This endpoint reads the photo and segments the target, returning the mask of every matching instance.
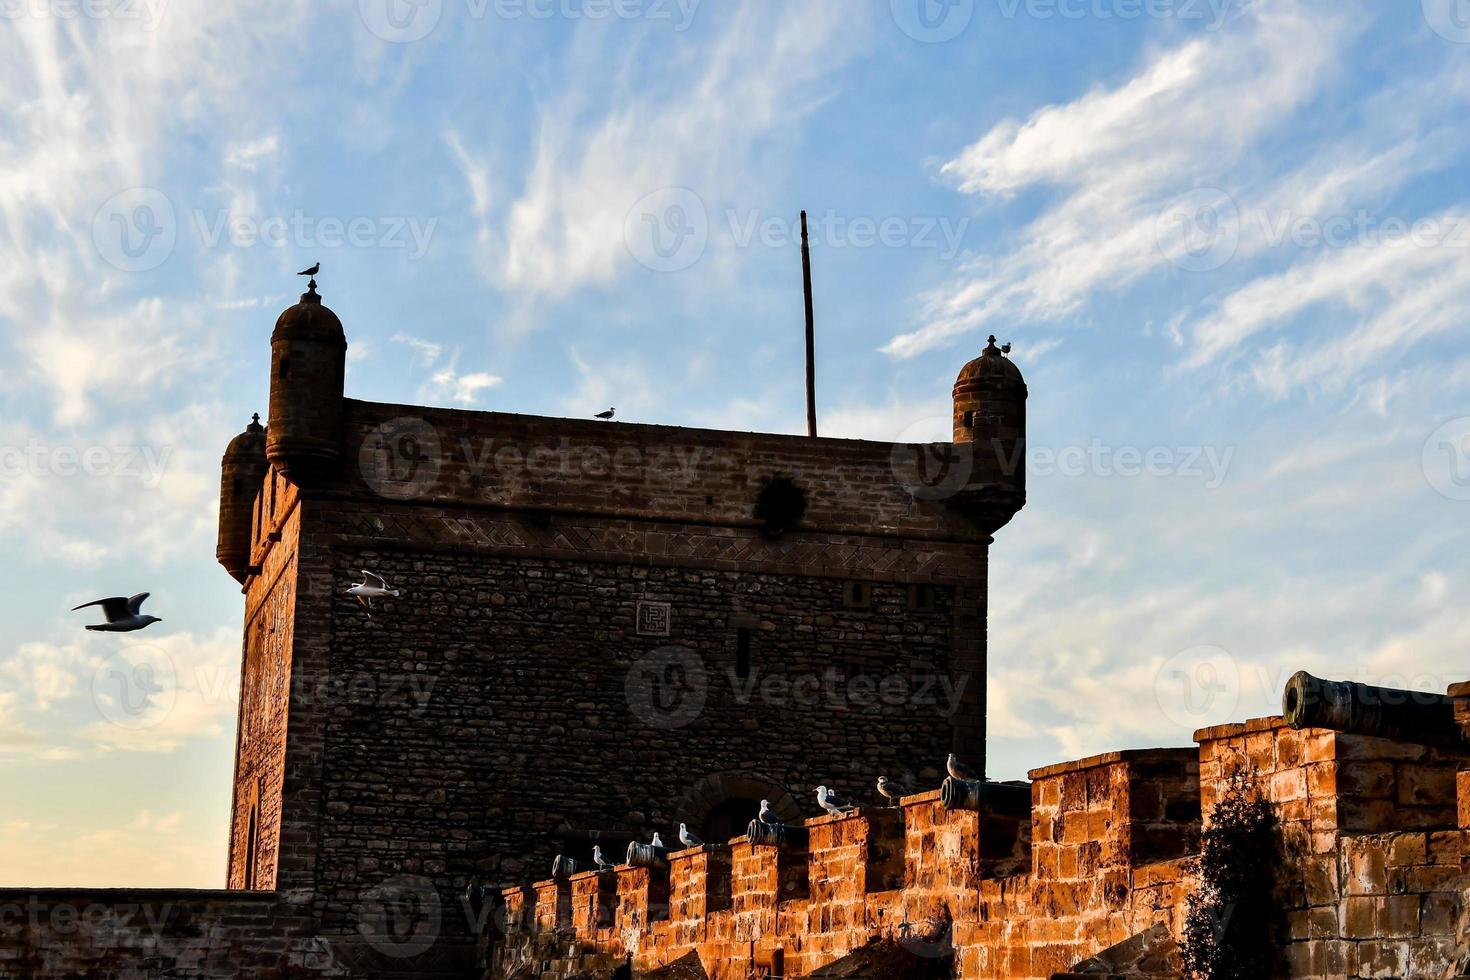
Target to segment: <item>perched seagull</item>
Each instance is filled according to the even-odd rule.
[[[363,569],[364,579],[362,583],[354,585],[346,590],[346,594],[355,596],[371,617],[372,600],[391,596],[398,597],[402,594],[400,590],[390,588],[382,577],[371,571]]]
[[[665,849],[660,835],[658,832],[654,832],[651,843],[652,847],[660,849]]]
[[[606,411],[598,414],[594,417],[603,420],[612,420],[615,415],[615,408],[611,408]]]
[[[855,809],[852,804],[829,789],[824,784],[816,789],[817,803],[830,815],[843,815]]]
[[[74,607],[73,611],[97,605],[102,606],[107,622],[103,624],[86,625],[88,631],[118,632],[128,632],[140,630],[156,622],[162,622],[161,618],[140,614],[138,610],[151,593],[145,592],[128,598],[112,597],[94,601]]]
[[[877,788],[880,794],[885,798],[896,803],[906,794],[905,789],[897,783],[891,780],[886,775],[878,777]]]
[[[781,822],[776,816],[772,810],[769,800],[761,799],[757,820],[763,823],[771,825],[779,825]]]
[[[1010,354],[1012,350],[1012,344],[1008,342],[1000,348],[1002,353],[1006,355]]]
[[[949,753],[946,766],[948,774],[954,779],[966,781],[977,781],[980,777],[959,760],[955,753]]]
[[[318,262],[311,267],[298,273],[298,275],[313,277],[319,272],[320,267],[320,263]]]
[[[699,847],[705,844],[703,840],[689,831],[684,823],[681,822],[679,826],[679,841],[687,848]]]
[[[593,853],[593,861],[599,871],[606,871],[611,870],[615,867],[606,861],[601,850],[600,845],[594,846]]]

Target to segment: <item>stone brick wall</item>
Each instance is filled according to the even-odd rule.
[[[295,975],[350,976],[352,970],[334,957],[326,946],[310,938],[306,918],[270,894],[215,891],[137,889],[0,889],[0,979],[17,980],[45,977],[100,977],[205,976],[261,978]]]
[[[1277,947],[1280,977],[1449,977],[1467,964],[1470,831],[1458,824],[1455,775],[1463,760],[1447,752],[1325,731],[1292,731],[1273,718],[1197,732],[1198,749],[1119,752],[1033,771],[1028,815],[945,810],[935,792],[906,798],[899,809],[861,810],[849,817],[808,820],[806,851],[753,846],[742,841],[672,854],[667,885],[672,901],[668,920],[624,918],[620,929],[592,929],[588,920],[555,911],[564,881],[537,884],[538,915],[507,915],[487,976],[582,976],[605,977],[630,957],[635,977],[693,956],[713,978],[771,975],[776,962],[789,975],[867,976],[860,964],[889,942],[915,963],[937,960],[959,978],[1037,978],[1110,975],[1179,977],[1179,948],[1202,822],[1233,770],[1244,769],[1271,808],[1280,831],[1280,853],[1261,856],[1279,867],[1276,932],[1260,939]],[[620,867],[614,875],[588,875],[572,885],[597,889],[609,906],[645,900],[653,871]],[[777,884],[797,858],[806,862],[809,891],[784,893]],[[702,903],[703,896],[723,893],[723,878],[706,869],[732,862],[730,905]],[[506,907],[525,910],[534,892],[512,889]]]
[[[1458,918],[1470,885],[1462,878],[1461,863],[1467,852],[1458,816],[1455,775],[1463,760],[1443,750],[1330,731],[1291,731],[1276,717],[1207,729],[1198,733],[1206,809],[1232,772],[1245,770],[1269,802],[1280,825],[1281,850],[1271,858],[1282,867],[1286,882],[1280,892],[1282,957],[1292,976],[1440,976],[1455,959]]]
[[[847,794],[866,793],[878,771],[909,783],[928,777],[951,748],[983,765],[986,534],[939,495],[913,492],[927,478],[920,447],[596,423],[347,402],[343,465],[300,488],[271,469],[258,498],[249,575],[229,884],[309,892],[319,927],[328,936],[350,931],[363,895],[408,875],[450,902],[471,882],[520,878],[565,849],[584,857],[599,833],[615,858],[627,838],[698,822],[726,796],[770,798],[788,819],[815,812],[812,790],[820,780]],[[760,486],[777,475],[792,477],[807,495],[807,513],[794,531],[772,538],[754,515]],[[370,567],[407,592],[370,616],[343,590]],[[629,685],[655,667],[642,699],[632,704]],[[676,701],[698,696],[687,718]],[[668,622],[642,621],[650,606]]]
[[[350,919],[358,892],[393,874],[422,874],[453,896],[471,881],[506,881],[542,870],[566,844],[563,827],[646,838],[657,829],[669,840],[681,820],[700,832],[692,791],[710,773],[753,772],[810,812],[816,811],[812,790],[819,780],[852,795],[870,795],[872,773],[910,774],[943,759],[951,740],[948,705],[954,588],[936,587],[931,610],[910,609],[907,585],[877,582],[866,609],[844,606],[844,579],[540,558],[337,548],[331,553],[337,582],[349,581],[359,568],[372,568],[407,591],[370,618],[350,596],[336,595],[332,610],[331,672],[345,696],[333,705],[324,746],[322,836],[316,879],[329,929]],[[661,702],[629,695],[629,678],[672,643],[682,649]],[[669,636],[639,636],[636,610],[645,600],[670,604]],[[740,677],[737,622],[750,630],[747,677]]]
[[[758,527],[751,510],[762,481],[778,473],[793,478],[807,493],[808,512],[802,526],[810,531],[984,542],[990,537],[950,500],[968,480],[994,481],[995,474],[977,469],[970,458],[936,459],[932,448],[864,441],[617,423],[383,404],[346,399],[345,466],[333,488],[361,497],[598,514],[733,527]]]
[[[256,533],[256,559],[261,572],[249,580],[244,636],[227,881],[229,888],[274,889],[278,857],[295,613],[296,553],[300,530],[299,511],[283,494],[273,515],[267,508],[275,495],[267,492],[257,499],[267,503]]]

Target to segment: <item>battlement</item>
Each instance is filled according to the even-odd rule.
[[[503,891],[504,931],[492,956],[491,976],[564,976],[574,958],[580,970],[631,962],[635,976],[696,959],[708,977],[805,976],[823,967],[835,972],[881,949],[902,951],[882,975],[1044,979],[1073,971],[1178,974],[1180,936],[1203,822],[1230,775],[1243,768],[1277,817],[1286,864],[1280,956],[1290,977],[1439,975],[1457,956],[1467,834],[1458,818],[1456,776],[1465,759],[1454,752],[1327,730],[1294,731],[1276,717],[1196,732],[1197,748],[1115,752],[1031,771],[1030,807],[946,809],[938,790],[907,797],[897,806],[806,820],[790,836],[806,845],[756,845],[745,839],[668,854],[667,869],[625,866]]]

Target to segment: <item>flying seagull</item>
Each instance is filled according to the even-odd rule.
[[[946,766],[948,774],[955,779],[965,781],[977,781],[980,777],[972,770],[958,759],[954,753],[949,753]]]
[[[372,600],[385,598],[390,596],[395,597],[401,596],[401,590],[390,588],[382,577],[372,571],[364,569],[363,574],[364,578],[362,583],[354,585],[346,590],[346,594],[355,596],[371,616]]]
[[[877,783],[877,789],[882,796],[896,804],[906,793],[904,787],[885,776],[879,776]]]
[[[318,262],[312,266],[298,273],[298,275],[313,277],[319,272],[320,267],[320,263]]]
[[[817,787],[816,794],[818,803],[829,815],[844,815],[856,808],[849,802],[824,785]]]
[[[614,866],[606,861],[601,850],[600,845],[594,846],[593,853],[593,861],[599,871],[604,871],[613,870]]]
[[[113,597],[97,600],[74,607],[73,611],[93,606],[101,606],[107,621],[105,624],[94,624],[85,626],[88,631],[119,632],[128,632],[140,630],[155,622],[162,622],[161,618],[140,614],[139,609],[151,593],[143,592],[129,598]]]
[[[678,836],[681,843],[687,848],[692,848],[702,846],[705,841],[689,831],[684,823],[680,823]]]
[[[610,408],[606,412],[598,413],[595,418],[603,420],[612,420],[615,415],[615,408]]]

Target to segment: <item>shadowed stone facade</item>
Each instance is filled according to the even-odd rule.
[[[224,464],[220,555],[247,595],[229,887],[273,889],[299,897],[322,935],[354,938],[374,890],[411,880],[451,908],[469,884],[512,880],[544,870],[557,852],[588,860],[593,842],[619,858],[627,841],[688,822],[695,832],[725,837],[769,798],[789,820],[815,814],[815,784],[863,795],[878,770],[912,782],[935,778],[947,751],[984,766],[985,580],[990,537],[1024,502],[1023,478],[991,435],[1019,439],[1026,387],[1008,361],[991,381],[967,386],[967,424],[981,451],[580,421],[366,403],[341,392],[345,331],[312,290],[282,315],[272,338],[271,418],[263,440],[241,435]],[[368,610],[344,592],[367,568],[404,592]],[[445,915],[439,945],[473,941],[474,921]],[[773,484],[800,498],[793,515],[779,516]],[[233,478],[269,461],[257,493]]]

